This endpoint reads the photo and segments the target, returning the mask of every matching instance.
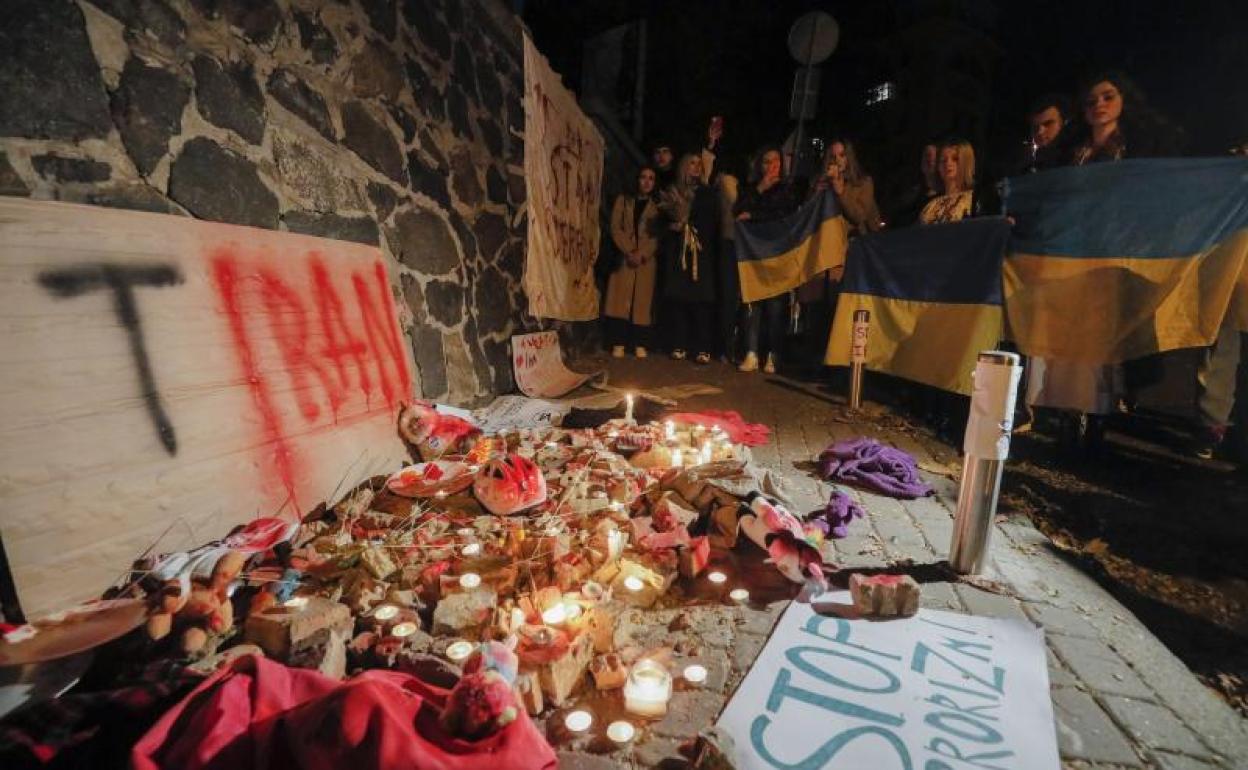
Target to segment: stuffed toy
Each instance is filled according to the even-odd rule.
[[[445,455],[464,454],[470,451],[481,435],[481,430],[462,418],[439,413],[431,402],[418,401],[401,409],[398,421],[398,429],[401,437],[411,446],[415,447],[420,459],[427,461],[438,459]]]
[[[513,637],[508,643],[493,641],[482,643],[463,665],[464,674],[473,674],[485,671],[492,671],[498,673],[510,684],[515,684],[518,672],[519,660],[513,649],[517,640]]]
[[[547,496],[546,480],[537,465],[530,460],[517,454],[509,454],[503,457],[493,459],[480,471],[473,484],[474,493],[483,506],[493,514],[502,516],[514,514],[544,502]]]
[[[739,526],[751,540],[768,552],[768,562],[774,564],[781,573],[792,582],[809,585],[813,590],[824,591],[827,587],[823,561],[819,547],[823,540],[822,533],[816,526],[803,526],[802,522],[785,508],[769,500],[758,492],[751,492],[739,513]]]
[[[475,673],[465,674],[451,691],[441,717],[442,727],[452,734],[472,741],[483,738],[510,724],[519,716],[519,706],[512,686],[499,671],[484,669]]]

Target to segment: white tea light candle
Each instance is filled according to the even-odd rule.
[[[697,664],[693,664],[686,667],[683,672],[683,677],[688,683],[700,685],[705,682],[708,675],[708,671],[704,666]]]
[[[390,635],[397,638],[405,638],[414,634],[418,629],[415,623],[411,622],[404,622],[398,624],[391,629]]]
[[[399,614],[399,607],[389,604],[383,604],[376,608],[373,613],[374,619],[385,622],[394,618]]]
[[[473,557],[479,555],[481,552],[481,544],[473,542],[466,545],[461,549],[461,554],[466,557]]]
[[[451,662],[459,663],[467,659],[472,653],[474,649],[474,645],[466,640],[458,640],[450,644],[446,649],[446,656]]]
[[[479,587],[481,584],[481,577],[476,573],[469,572],[460,576],[459,583],[462,588],[469,589],[473,589]]]
[[[749,598],[749,590],[742,588],[737,588],[732,590],[729,594],[731,600],[737,603],[745,603]]]
[[[564,604],[560,603],[552,606],[542,612],[542,620],[546,625],[555,626],[562,624],[567,620],[567,612]]]
[[[608,727],[606,733],[608,738],[616,744],[625,744],[632,740],[635,734],[635,729],[633,725],[626,721],[620,720],[611,723]]]
[[[625,578],[623,582],[624,587],[629,591],[634,592],[640,591],[644,586],[644,585],[641,579],[635,576],[630,575]]]
[[[724,573],[717,571],[708,572],[707,578],[710,583],[717,585],[721,585],[725,583],[728,577]]]
[[[582,710],[576,710],[567,714],[564,721],[565,727],[572,732],[582,732],[588,729],[593,723],[593,717],[589,712]]]

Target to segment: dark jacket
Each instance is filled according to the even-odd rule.
[[[701,247],[696,260],[696,279],[694,260],[691,254],[682,254],[685,236],[683,229],[671,230],[672,218],[664,216],[661,220],[663,232],[660,244],[660,265],[662,293],[665,298],[680,302],[713,302],[716,295],[718,254],[720,246],[720,221],[719,198],[713,189],[699,184],[690,204],[688,222],[696,235]]]
[[[795,190],[788,182],[780,181],[763,192],[759,192],[755,183],[748,184],[742,188],[734,209],[734,214],[750,213],[749,222],[765,222],[780,219],[796,211],[800,204],[800,197]]]

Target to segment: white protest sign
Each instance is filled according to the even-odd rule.
[[[595,374],[584,374],[572,371],[563,363],[559,339],[555,331],[546,331],[512,336],[512,352],[515,378],[518,388],[527,396],[534,398],[555,398],[563,396],[588,381]]]
[[[717,723],[735,742],[735,766],[741,770],[789,768],[843,770],[963,770],[1053,770],[1059,766],[1042,631],[1028,623],[923,610],[913,618],[886,621],[852,620],[814,611],[832,602],[849,602],[847,591],[822,595],[815,605],[793,602]]]
[[[523,396],[505,395],[496,399],[488,405],[471,413],[470,419],[486,434],[495,434],[502,431],[549,426],[571,410],[573,404],[556,402],[540,399],[531,399]]]

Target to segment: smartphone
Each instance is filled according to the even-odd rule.
[[[710,125],[712,129],[718,131],[722,131],[723,125],[723,117],[718,115],[712,117]]]

